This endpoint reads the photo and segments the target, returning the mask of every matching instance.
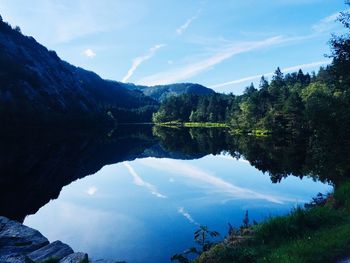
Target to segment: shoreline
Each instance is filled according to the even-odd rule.
[[[305,208],[297,208],[291,211],[288,215],[272,217],[263,222],[256,225],[243,226],[239,229],[234,230],[223,240],[211,246],[209,250],[203,251],[195,260],[187,262],[202,263],[243,262],[267,262],[272,263],[287,262],[292,263],[315,262],[336,262],[340,263],[349,262],[350,234],[350,196],[348,196],[350,188],[350,182],[345,182],[336,188],[333,193],[321,198],[314,198],[312,202],[306,205]]]
[[[90,263],[126,263],[125,261],[109,260],[100,259],[96,260],[90,260],[87,253],[81,252],[74,252],[70,246],[58,240],[50,243],[48,239],[39,232],[39,231],[24,225],[16,221],[0,216],[0,262],[3,263]]]

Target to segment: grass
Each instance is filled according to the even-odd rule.
[[[205,127],[212,128],[229,128],[229,126],[227,124],[223,123],[216,123],[206,122],[202,123],[198,122],[186,122],[182,124],[184,125],[182,126],[187,127],[202,127],[207,128]]]
[[[272,133],[268,130],[264,129],[256,129],[246,130],[234,128],[230,126],[230,125],[226,123],[206,122],[188,122],[174,121],[171,121],[167,122],[155,123],[155,125],[172,128],[178,128],[182,127],[193,128],[230,128],[230,133],[234,135],[240,135],[245,134],[255,136],[257,137],[262,136],[267,136],[271,134]]]
[[[202,122],[186,122],[172,121],[170,122],[157,123],[155,124],[159,126],[172,127],[182,127],[197,128],[195,127],[202,128],[229,128],[229,126],[227,124],[223,123]]]
[[[234,128],[232,128],[229,124],[225,123],[207,122],[190,122],[172,121],[168,121],[170,122],[155,123],[155,125],[169,127],[190,127],[190,128],[194,127],[203,128],[230,128],[230,133],[236,135],[246,134],[250,135],[259,136],[266,136],[272,133],[268,130],[264,129],[257,129],[245,130]]]
[[[252,234],[248,237],[239,242],[229,242],[230,238],[228,238],[201,255],[193,262],[200,263],[250,262],[267,263],[279,263],[332,262],[339,258],[350,250],[350,183],[348,182],[335,188],[334,196],[330,195],[324,205],[305,209],[297,208],[292,211],[288,215],[269,218],[264,222],[255,226],[250,227]]]
[[[273,250],[268,254],[259,258],[256,262],[285,262],[291,263],[316,262],[314,263],[323,262],[331,262],[343,254],[343,252],[350,248],[350,221],[339,225],[320,229],[311,234],[291,241]]]
[[[249,130],[235,129],[231,129],[230,132],[231,134],[236,135],[240,135],[245,134],[259,137],[260,136],[267,136],[272,133],[268,130],[264,129],[255,129]]]

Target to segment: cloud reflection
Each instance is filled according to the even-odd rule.
[[[285,202],[295,202],[296,200],[292,198],[285,197],[262,193],[246,188],[240,187],[233,184],[211,174],[193,165],[187,164],[179,160],[165,159],[148,158],[140,161],[143,165],[151,167],[158,170],[164,170],[169,171],[175,174],[179,174],[202,183],[208,184],[212,189],[221,193],[226,193],[232,198],[242,199],[265,200],[273,203],[282,204]]]
[[[195,221],[191,215],[186,211],[184,207],[180,207],[178,210],[178,212],[184,216],[190,223],[197,225],[199,225],[199,223]]]
[[[98,188],[94,186],[91,187],[90,186],[86,192],[87,194],[91,196],[95,194],[98,190]]]
[[[134,169],[128,162],[123,162],[124,165],[132,176],[133,178],[133,183],[138,186],[144,187],[150,191],[150,193],[154,195],[159,198],[166,198],[168,197],[158,192],[157,187],[145,181],[138,175]]]

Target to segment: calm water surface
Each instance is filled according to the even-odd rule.
[[[240,226],[246,209],[248,210],[250,220],[260,221],[272,215],[286,214],[294,207],[309,201],[319,192],[325,193],[333,189],[330,185],[315,181],[310,178],[287,177],[277,184],[273,184],[268,174],[262,173],[243,158],[236,159],[223,152],[216,155],[208,154],[189,160],[166,158],[158,158],[142,156],[132,161],[125,161],[114,164],[106,165],[96,173],[73,182],[62,189],[57,199],[51,201],[42,207],[34,214],[26,217],[24,223],[38,230],[52,241],[60,240],[72,246],[73,250],[87,252],[92,259],[104,258],[124,260],[129,263],[154,262],[170,262],[171,255],[180,252],[193,245],[193,232],[201,225],[207,225],[210,229],[219,231],[222,236],[226,235],[228,222],[235,226]]]

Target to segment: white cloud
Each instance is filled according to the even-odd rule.
[[[201,11],[202,10],[198,10],[196,15],[190,18],[183,24],[178,28],[176,29],[176,33],[179,35],[183,34],[188,28],[191,24],[192,22],[198,18]]]
[[[95,194],[98,190],[98,188],[94,186],[91,187],[90,186],[86,192],[87,194],[91,196]]]
[[[91,58],[95,57],[96,55],[96,53],[91,49],[89,48],[87,49],[83,52],[86,57]]]
[[[324,65],[331,63],[332,60],[328,59],[329,60],[318,61],[305,64],[302,64],[285,68],[284,68],[280,71],[285,72],[292,72],[296,71],[300,69],[308,69]]]
[[[156,169],[161,170],[171,171],[172,173],[186,177],[196,181],[198,186],[199,183],[203,183],[209,186],[212,191],[227,195],[233,199],[244,199],[261,200],[265,200],[273,203],[282,204],[285,202],[294,202],[295,200],[291,198],[256,192],[256,191],[241,187],[235,185],[211,174],[195,166],[188,164],[184,163],[181,161],[169,159],[163,159],[147,158],[147,160],[139,160],[142,164]]]
[[[190,214],[186,211],[184,207],[180,207],[178,210],[178,212],[184,216],[190,223],[197,225],[199,225],[199,223],[194,220]]]
[[[143,187],[144,187],[150,191],[150,193],[154,195],[159,198],[166,198],[168,197],[158,192],[157,187],[145,181],[138,175],[134,169],[128,162],[123,162],[124,165],[132,176],[133,178],[133,183],[138,186]]]
[[[312,28],[315,32],[320,33],[326,32],[331,30],[337,25],[336,21],[340,14],[340,12],[336,12],[336,13],[330,15],[326,17],[321,20],[316,24],[312,26]],[[349,11],[350,9],[346,10],[344,11]]]
[[[246,77],[230,81],[209,86],[211,88],[217,88],[226,86],[231,85],[242,83],[249,81],[253,81],[259,79],[263,76],[267,77],[271,76],[275,73],[273,72],[266,72],[268,73],[264,73],[256,75]],[[302,64],[285,68],[281,69],[281,71],[285,73],[292,72],[296,71],[300,69],[305,70],[328,64],[332,61],[330,60],[324,60],[322,61],[318,61],[305,64]]]
[[[153,47],[149,49],[148,53],[142,56],[138,57],[137,57],[132,61],[132,65],[125,76],[123,77],[122,82],[126,82],[134,73],[137,68],[144,62],[147,60],[148,60],[154,56],[157,50],[165,46],[164,44],[158,44]]]
[[[310,38],[310,36],[294,37],[290,37],[277,36],[258,41],[242,42],[231,42],[227,44],[223,45],[216,49],[212,51],[206,58],[198,60],[192,63],[186,64],[181,67],[147,76],[137,81],[138,84],[147,85],[151,86],[161,84],[167,84],[185,80],[198,74],[236,55],[247,52],[273,46],[280,44],[298,41]]]

